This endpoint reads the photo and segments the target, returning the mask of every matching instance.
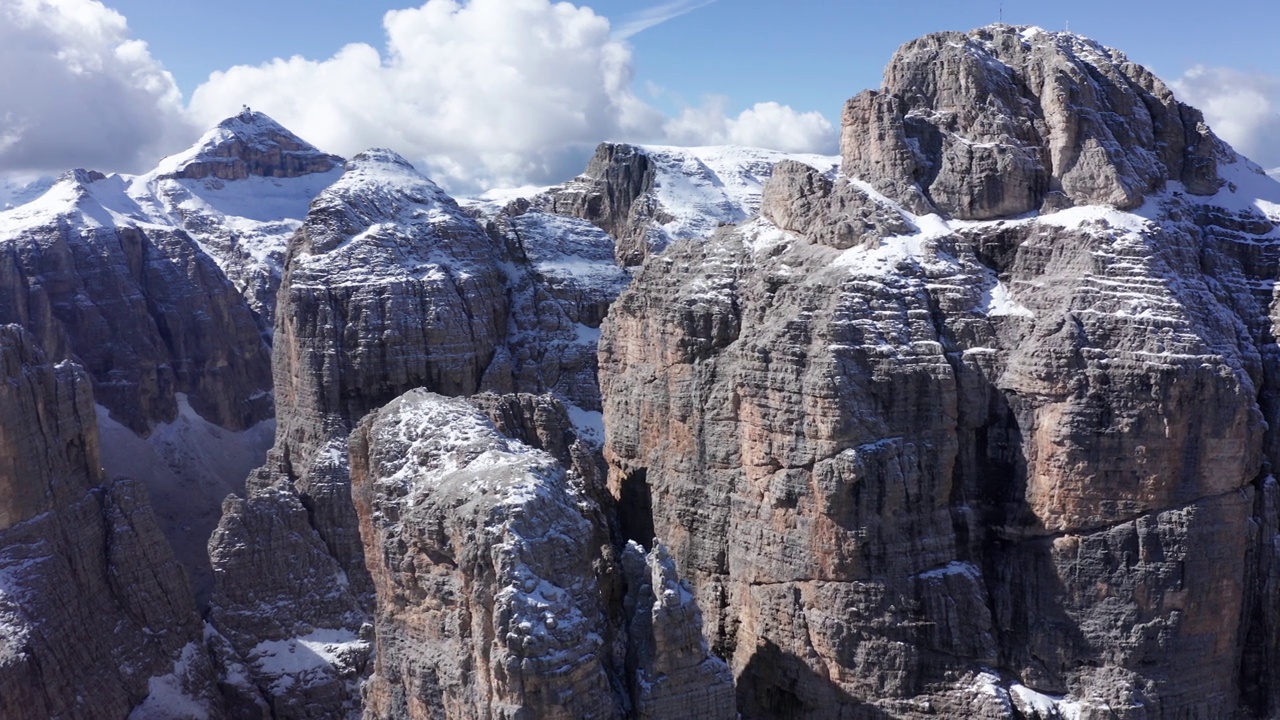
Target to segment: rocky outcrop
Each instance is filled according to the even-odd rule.
[[[482,414],[462,399],[448,399],[414,390],[363,420],[353,439],[353,494],[370,550],[370,570],[378,592],[377,665],[368,690],[367,718],[491,717],[612,718],[623,717],[611,687],[607,579],[618,571],[609,565],[609,546],[601,547],[599,508],[589,502],[577,479],[550,456],[501,437]]]
[[[653,543],[653,549],[647,552],[638,543],[629,542],[622,558],[628,588],[625,606],[628,622],[627,676],[633,701],[633,717],[644,720],[676,717],[733,720],[739,716],[735,708],[733,675],[724,661],[710,654],[701,632],[702,619],[688,583],[680,579],[674,562],[660,543]]]
[[[628,265],[639,264],[647,256],[650,244],[648,223],[655,221],[660,222],[664,219],[652,196],[657,171],[647,154],[637,146],[615,143],[603,143],[598,146],[582,175],[574,181],[535,199],[535,206],[549,213],[585,219],[616,239],[619,260]]]
[[[1164,82],[1117,51],[1071,33],[1051,33],[1035,28],[994,25],[967,33],[935,33],[903,45],[886,69],[882,90],[859,93],[844,106],[842,154],[845,175],[868,179],[876,188],[918,214],[936,211],[955,218],[979,220],[1014,216],[1042,208],[1102,204],[1128,210],[1139,206],[1149,193],[1164,189],[1168,181],[1180,182],[1191,193],[1212,194],[1222,185],[1215,166],[1231,154],[1209,131],[1199,112],[1178,102]]]
[[[372,646],[362,597],[318,534],[297,495],[283,488],[267,487],[247,499],[229,496],[224,504],[222,520],[209,541],[209,553],[216,583],[207,617],[222,642],[212,644],[222,664],[240,666],[238,694],[247,698],[266,698],[272,718],[332,718],[360,716],[359,688],[368,668]]]
[[[604,513],[581,477],[550,454],[503,436],[474,404],[415,389],[366,417],[351,438],[353,491],[378,599],[376,668],[366,691],[366,718],[603,718],[642,717],[733,718],[732,679],[724,663],[708,656],[692,599],[660,549],[648,556],[635,545],[628,550],[626,615],[622,611],[622,576]],[[564,433],[554,401],[526,396],[485,396],[480,403],[555,449],[563,448]],[[531,417],[520,410],[540,407]]]
[[[1045,164],[1046,192],[1061,190],[1080,207],[1016,220],[960,223],[897,211],[875,189],[910,207],[971,218],[1037,209],[973,183],[911,201],[915,178],[850,150],[911,132],[932,115],[903,112],[868,130],[857,112],[845,118],[846,180],[826,184],[801,167],[782,167],[765,193],[764,218],[697,242],[679,243],[646,264],[604,323],[600,360],[610,482],[628,538],[658,536],[691,584],[712,649],[730,662],[742,717],[1196,717],[1271,716],[1277,709],[1265,657],[1273,651],[1274,520],[1274,301],[1271,293],[1280,245],[1277,186],[1242,159],[1218,157],[1222,192],[1188,183],[1189,143],[1159,147],[1125,136],[1149,160],[1081,190],[1062,163]],[[993,27],[967,35],[934,35],[904,47],[885,75],[895,94],[914,102],[984,87],[992,99],[951,129],[1017,127],[995,90],[1012,76],[1000,53],[1021,52],[1034,61],[1093,65],[1118,56],[1070,36]],[[1118,96],[1082,98],[1076,112],[1084,148],[1106,127],[1087,119],[1115,110]],[[1140,67],[1124,65],[1133,86],[1160,88]],[[856,98],[849,108],[877,107],[885,95]],[[1169,144],[1174,136],[1160,119],[1154,133]]]
[[[290,249],[276,320],[274,365],[278,420],[276,441],[265,466],[250,477],[245,500],[225,504],[222,522],[209,547],[217,579],[214,625],[230,639],[237,657],[255,672],[247,642],[283,627],[297,636],[300,621],[356,636],[372,609],[372,591],[350,491],[347,437],[360,418],[413,387],[461,397],[485,390],[543,392],[553,389],[589,412],[600,408],[594,370],[595,325],[627,275],[613,264],[611,239],[587,223],[533,212],[508,213],[482,227],[447,195],[396,154],[377,149],[353,158],[341,179],[318,196]],[[345,591],[317,605],[305,583],[282,585],[277,619],[244,589],[278,572],[271,557],[306,557],[296,571],[318,576],[337,571],[345,572]],[[309,697],[296,695],[303,682],[283,683],[270,674],[256,673],[256,683],[288,717],[317,717],[319,687],[326,681],[351,709],[359,699],[344,666],[308,679]],[[565,446],[567,464],[577,463],[603,489],[602,474],[587,450]],[[557,417],[568,426],[568,417],[561,407]]]
[[[128,479],[107,480],[101,473],[90,377],[68,361],[51,365],[21,327],[0,325],[0,714],[7,718],[215,718],[223,716],[213,670],[202,643],[202,629],[183,570],[175,560],[151,512],[144,488]]]
[[[837,159],[820,155],[791,154],[755,148],[726,146],[720,147],[686,148],[602,143],[580,177],[531,198],[532,206],[549,213],[587,220],[615,238],[618,263],[628,266],[640,265],[648,256],[659,253],[675,240],[706,237],[718,227],[744,221],[759,210],[762,188],[777,163],[788,160],[810,166],[829,177],[834,175]]]

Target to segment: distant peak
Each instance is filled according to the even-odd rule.
[[[315,150],[310,144],[298,137],[282,125],[264,113],[252,110],[247,106],[243,106],[241,112],[220,122],[213,131],[205,134],[206,139],[218,130],[224,130],[243,140],[263,140],[270,141],[275,137],[286,139],[289,144],[294,144]]]
[[[211,176],[226,180],[240,179],[251,176],[274,177],[292,177],[319,172],[326,172],[343,162],[342,158],[324,153],[289,130],[264,113],[252,110],[246,104],[237,115],[226,118],[206,133],[188,150],[164,159],[154,174],[160,177],[199,179]]]
[[[391,164],[398,165],[411,170],[417,170],[414,166],[402,156],[394,151],[386,148],[371,148],[360,153],[352,158],[352,162],[365,162]]]

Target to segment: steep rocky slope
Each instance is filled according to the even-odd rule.
[[[365,565],[366,554],[351,501],[347,437],[361,417],[417,386],[452,396],[491,391],[555,392],[575,403],[574,415],[589,418],[599,407],[594,350],[600,316],[628,276],[613,263],[612,239],[587,223],[513,207],[483,227],[446,194],[392,152],[377,149],[354,157],[340,179],[318,196],[289,251],[276,320],[274,366],[278,416],[276,441],[266,464],[249,479],[247,498],[228,503],[210,546],[216,580],[212,620],[244,661],[264,636],[281,643],[321,628],[357,643],[361,625],[371,617],[374,592]],[[314,674],[304,682],[283,682],[260,666],[256,683],[276,699],[280,717],[321,717],[324,706],[312,701],[324,693],[337,693],[351,712],[358,712],[358,675],[348,663]],[[334,593],[302,578],[342,577]],[[298,521],[307,523],[293,532],[278,532],[278,525]],[[295,559],[282,577],[277,557]],[[279,593],[253,590],[265,584]]]
[[[742,717],[1224,717],[1275,714],[1275,589],[1275,305],[1280,187],[1223,145],[1158,80],[1117,53],[1070,34],[994,25],[968,34],[935,34],[903,46],[886,71],[886,88],[850,100],[843,130],[843,178],[834,182],[797,163],[780,167],[765,191],[761,218],[699,242],[681,242],[647,263],[606,319],[600,349],[610,481],[629,538],[659,537],[694,587],[711,647],[731,662]]]
[[[604,509],[569,457],[581,447],[570,431],[565,439],[566,415],[557,403],[532,396],[481,396],[478,402],[505,421],[534,429],[533,437],[549,437],[559,457],[504,436],[484,413],[469,402],[415,389],[363,419],[352,440],[353,493],[377,593],[377,667],[366,690],[365,718],[602,718],[643,717],[732,718],[732,678],[723,662],[708,656],[691,596],[660,549],[647,555],[635,545],[627,549],[625,615],[622,573]]]
[[[1,322],[18,322],[32,332],[50,358],[72,358],[85,367],[94,380],[107,473],[130,475],[147,484],[164,530],[203,600],[212,586],[205,546],[227,493],[242,492],[248,471],[261,464],[274,432],[269,348],[267,343],[286,241],[300,224],[313,197],[341,173],[342,159],[321,153],[265,116],[246,110],[207,132],[192,148],[164,160],[154,171],[137,177],[72,171],[40,197],[0,215]]]
[[[75,364],[47,362],[31,336],[16,325],[0,325],[0,716],[8,718],[221,718],[222,700],[216,688],[216,674],[203,648],[202,629],[182,568],[174,558],[152,514],[143,487],[126,477],[107,481],[100,468],[90,377]]]
[[[0,714],[6,717],[501,718],[1183,718],[1270,717],[1280,713],[1280,495],[1270,472],[1279,452],[1275,280],[1280,271],[1280,187],[1224,145],[1148,71],[1077,35],[998,26],[908,42],[891,61],[882,90],[853,98],[845,109],[840,177],[834,159],[743,149],[602,145],[582,177],[536,195],[459,204],[392,152],[375,149],[343,164],[247,109],[144,177],[71,173],[38,200],[0,215],[8,278],[0,316],[28,326],[0,330],[0,568]],[[217,478],[161,486],[161,522],[199,526],[174,541],[210,536],[207,624],[196,617],[189,590],[136,481],[107,479],[99,467],[212,467]],[[274,431],[266,462],[240,483]]]

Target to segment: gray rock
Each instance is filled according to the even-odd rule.
[[[901,212],[854,182],[828,182],[799,166],[781,166],[764,192],[763,218],[699,241],[680,242],[646,263],[603,323],[600,361],[610,485],[627,538],[658,537],[692,587],[712,651],[726,659],[736,679],[737,708],[744,718],[791,717],[1223,717],[1274,714],[1267,654],[1274,583],[1274,394],[1272,374],[1276,221],[1254,209],[1253,198],[1280,200],[1280,188],[1235,156],[1220,157],[1216,173],[1232,181],[1218,197],[1202,199],[1173,187],[1157,191],[1180,171],[1133,185],[1149,202],[1139,214],[1114,211],[1112,192],[1071,198],[1103,205],[1014,220],[958,223]],[[908,98],[941,92],[929,69],[909,52],[907,65],[886,72]],[[951,70],[971,79],[952,88],[1002,87],[1008,66],[969,58]],[[934,212],[926,194],[879,184],[899,204]],[[892,122],[857,138],[867,148],[915,121],[889,114]],[[947,68],[945,41],[927,38],[916,45]],[[1014,31],[995,28],[973,34],[996,47]],[[993,210],[1013,196],[972,194]]]
[[[1216,173],[1217,162],[1230,158],[1230,151],[1208,130],[1198,112],[1178,102],[1165,84],[1121,53],[1076,35],[1016,26],[993,25],[967,33],[935,33],[910,42],[900,48],[886,70],[882,90],[863,92],[845,105],[842,134],[843,170],[846,176],[863,178],[916,214],[935,211],[960,219],[1011,217],[1048,206],[1104,204],[1127,210],[1139,206],[1147,195],[1177,180],[1191,193],[1212,194],[1223,184]]]
[[[98,465],[98,445],[90,377],[72,362],[48,363],[28,333],[15,325],[0,326],[0,713],[5,718],[86,718],[119,717],[221,718],[223,707],[186,577],[159,529],[142,486],[130,479],[105,480]]]
[[[519,718],[620,718],[624,715],[613,688],[607,587],[598,578],[614,574],[602,552],[600,509],[587,498],[580,480],[547,454],[501,436],[483,414],[466,402],[415,389],[366,417],[352,437],[352,492],[369,547],[368,560],[378,597],[376,668],[366,691],[366,718]]]

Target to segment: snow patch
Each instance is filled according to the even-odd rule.
[[[367,655],[370,645],[351,630],[320,628],[306,635],[280,640],[263,641],[250,650],[246,657],[258,675],[271,679],[273,692],[279,694],[296,685],[306,686],[342,673],[352,658]]]
[[[947,565],[917,574],[917,579],[928,580],[942,579],[951,576],[962,576],[976,581],[981,579],[981,574],[978,568],[971,563],[958,561],[952,561]]]
[[[1035,314],[1012,297],[1006,285],[998,279],[995,285],[988,290],[984,291],[983,298],[985,312],[989,316],[1016,316],[1034,318]]]
[[[778,162],[789,159],[803,163],[833,177],[839,167],[840,157],[811,154],[790,153],[738,146],[678,147],[641,146],[656,167],[655,197],[670,219],[660,227],[670,240],[708,237],[720,226],[740,223],[759,211],[764,185]]]
[[[148,681],[148,697],[130,713],[127,720],[207,720],[212,716],[206,703],[191,695],[188,689],[193,666],[203,649],[198,642],[191,642],[183,648],[170,673],[153,677]]]
[[[602,412],[585,410],[575,405],[566,403],[566,408],[571,421],[579,438],[596,447],[602,447],[605,440],[605,430]]]
[[[109,476],[131,476],[147,485],[156,516],[177,557],[192,575],[193,586],[199,598],[204,598],[213,589],[206,544],[221,515],[221,503],[229,493],[243,495],[248,474],[263,463],[274,439],[275,420],[266,420],[247,430],[239,432],[227,430],[205,420],[192,408],[187,394],[177,393],[178,415],[172,422],[155,425],[148,437],[143,438],[112,418],[106,407],[96,406],[102,466]]]
[[[1060,696],[1048,695],[1034,690],[1018,683],[1011,683],[1010,688],[1011,694],[1023,715],[1033,715],[1048,720],[1056,718],[1062,720],[1079,720],[1081,713],[1080,703],[1067,700]]]

